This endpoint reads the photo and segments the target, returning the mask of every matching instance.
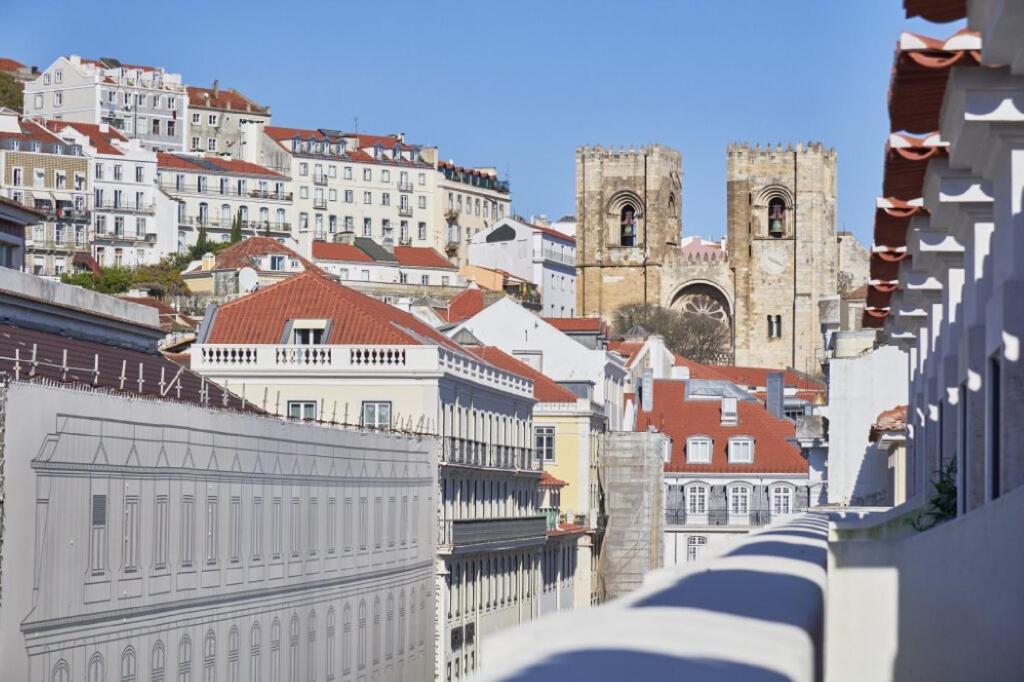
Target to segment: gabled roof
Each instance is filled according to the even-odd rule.
[[[460,352],[466,352],[450,340],[412,315],[333,281],[316,270],[307,270],[220,306],[216,311],[207,343],[222,343],[279,344],[289,321],[297,319],[326,319],[332,322],[326,343],[336,344],[436,345]]]
[[[282,255],[299,261],[307,269],[317,269],[315,265],[290,248],[272,238],[263,236],[252,236],[234,244],[216,254],[215,270],[235,270],[245,267],[251,267],[260,271],[256,259],[268,255]]]
[[[402,246],[396,246],[394,249],[394,255],[397,259],[400,265],[411,267],[419,267],[442,268],[456,270],[457,268],[450,263],[447,259],[438,252],[432,248],[424,247]]]
[[[471,283],[466,289],[452,298],[447,307],[437,310],[438,315],[451,324],[461,322],[474,316],[486,307],[483,291]]]
[[[717,400],[685,400],[685,382],[672,380],[655,380],[652,412],[638,412],[635,431],[646,431],[650,425],[672,438],[670,462],[664,467],[666,472],[697,474],[727,473],[736,474],[774,473],[781,474],[807,474],[808,464],[790,439],[795,438],[795,426],[787,420],[774,417],[758,402],[737,401],[738,422],[734,425],[721,425],[721,402]],[[711,462],[704,464],[688,463],[686,459],[686,445],[688,437],[697,435],[711,438],[713,442]],[[735,436],[748,436],[754,439],[754,458],[751,464],[728,463],[728,440]]]
[[[490,346],[467,347],[469,352],[496,367],[532,380],[534,384],[534,398],[541,403],[575,403],[577,399],[576,395],[547,376],[515,358],[496,347]]]
[[[316,260],[351,262],[360,262],[371,263],[375,260],[356,245],[339,242],[329,242],[317,240],[312,243],[312,256]]]
[[[114,145],[115,141],[127,143],[129,139],[116,129],[110,126],[104,132],[99,124],[91,124],[71,121],[57,120],[47,120],[44,125],[52,132],[59,133],[70,127],[88,138],[91,145],[96,148],[97,153],[109,155],[123,155],[122,151]]]
[[[0,71],[15,72],[26,68],[25,65],[13,59],[4,57],[0,57]]]
[[[19,118],[19,132],[8,132],[0,131],[0,139],[16,138],[22,141],[34,141],[47,144],[66,144],[63,140],[36,120],[23,118]]]
[[[195,156],[183,154],[158,153],[157,158],[159,169],[174,169],[195,172],[259,176],[277,179],[286,179],[284,176],[268,168],[248,162],[236,159],[230,159],[214,156]]]
[[[542,317],[543,320],[561,331],[569,333],[607,333],[607,326],[601,318],[573,317],[566,318],[546,317]]]
[[[214,109],[228,111],[238,111],[269,115],[270,108],[257,103],[234,89],[217,89],[188,86],[189,106],[196,108]]]
[[[541,476],[537,481],[537,485],[543,487],[552,487],[559,488],[567,486],[568,483],[556,477],[547,470],[544,469]]]

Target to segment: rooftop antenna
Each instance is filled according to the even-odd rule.
[[[357,135],[358,133],[358,116],[354,116],[353,120],[354,122],[354,131]]]

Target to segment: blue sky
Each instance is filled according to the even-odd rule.
[[[556,217],[574,211],[574,149],[581,144],[634,145],[660,141],[684,152],[684,233],[719,237],[725,230],[725,148],[730,141],[767,143],[821,140],[839,152],[839,225],[869,242],[874,198],[880,190],[882,151],[887,132],[886,94],[894,44],[901,29],[945,36],[956,27],[905,20],[900,0],[702,0],[606,2],[518,0],[511,2],[251,2],[74,3],[14,3],[5,0],[2,54],[45,68],[59,53],[116,57],[127,62],[161,65],[182,74],[189,84],[208,85],[215,79],[272,106],[276,125],[351,129],[356,116],[363,132],[404,132],[412,142],[440,146],[442,156],[464,165],[492,165],[511,178],[514,211]]]

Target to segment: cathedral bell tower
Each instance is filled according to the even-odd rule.
[[[618,150],[595,147],[578,148],[576,154],[577,254],[577,311],[580,316],[598,316],[610,322],[619,306],[634,303],[660,304],[662,299],[662,270],[668,251],[679,243],[681,231],[681,153],[661,145],[652,145],[640,149]]]

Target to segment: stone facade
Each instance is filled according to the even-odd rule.
[[[739,365],[790,367],[813,374],[819,373],[823,342],[818,315],[819,299],[838,294],[841,267],[850,289],[866,282],[867,253],[848,232],[837,236],[834,228],[836,200],[836,154],[819,143],[784,147],[729,146],[728,154],[728,233],[724,244],[681,237],[681,154],[659,144],[636,150],[615,150],[596,147],[576,150],[578,241],[577,307],[579,314],[612,320],[621,305],[644,302],[677,308],[694,316],[709,316],[731,326],[733,361]]]

